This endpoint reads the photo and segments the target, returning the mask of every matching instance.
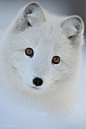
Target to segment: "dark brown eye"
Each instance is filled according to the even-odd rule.
[[[60,61],[60,57],[58,56],[54,56],[52,60],[53,65],[54,64],[58,64]]]
[[[25,54],[30,57],[32,58],[34,53],[33,49],[32,48],[28,48],[25,50]]]

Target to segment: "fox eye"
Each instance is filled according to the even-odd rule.
[[[54,56],[52,59],[52,63],[54,64],[58,64],[60,61],[60,57],[58,56]]]
[[[34,52],[32,48],[28,48],[25,50],[25,54],[31,58],[33,57],[34,53]]]

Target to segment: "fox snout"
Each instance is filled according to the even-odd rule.
[[[43,80],[40,78],[37,77],[33,79],[33,84],[36,86],[41,86],[43,84]]]

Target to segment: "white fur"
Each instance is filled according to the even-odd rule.
[[[83,34],[84,26],[82,21],[80,17],[79,16],[75,16],[63,17],[51,15],[44,11],[43,10],[39,5],[35,3],[35,4],[31,3],[23,8],[19,13],[7,30],[2,38],[0,42],[0,71],[1,81],[5,82],[3,88],[16,99],[19,101],[17,102],[23,102],[22,104],[27,107],[34,106],[32,107],[38,109],[45,111],[45,110],[50,111],[58,112],[59,111],[64,112],[69,111],[72,107],[72,103],[76,94],[77,89],[79,84],[79,77],[81,62],[81,46],[83,42]],[[36,77],[39,77],[43,79],[43,85],[39,87],[39,90],[35,89],[34,88],[34,92],[31,87],[33,86],[32,80]],[[34,52],[34,54],[33,58],[29,58],[29,57],[25,55],[25,49],[27,48],[29,47],[33,48]],[[51,61],[52,61],[53,56],[60,56],[61,60],[59,64],[53,65]],[[28,15],[28,10],[32,11],[32,13]],[[32,26],[28,26],[28,21],[31,25]],[[72,36],[72,38],[68,37]]]

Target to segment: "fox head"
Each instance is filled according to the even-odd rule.
[[[8,85],[7,89],[15,89],[15,93],[17,92],[22,97],[23,93],[25,98],[30,98],[31,95],[36,99],[34,99],[34,103],[37,104],[37,99],[41,104],[42,100],[46,106],[49,102],[51,107],[55,109],[56,107],[56,110],[58,106],[62,107],[68,107],[70,102],[70,99],[77,84],[81,61],[81,47],[83,43],[83,35],[84,27],[82,19],[78,16],[74,15],[75,16],[67,16],[69,17],[51,15],[42,9],[39,4],[35,3],[29,3],[31,4],[25,6],[18,14],[10,26],[7,30],[5,35],[2,40],[0,54],[2,65],[1,70],[2,68],[2,77],[6,77],[5,78],[9,86]],[[41,96],[41,100],[40,102],[40,98]],[[29,97],[26,96],[30,95]]]
[[[58,89],[59,83],[65,82],[75,76],[77,72],[78,67],[80,63],[80,54],[83,36],[83,28],[84,28],[82,19],[78,16],[60,17],[51,15],[44,11],[43,10],[37,3],[30,3],[30,4],[24,7],[19,13],[16,18],[11,25],[7,35],[6,34],[5,43],[5,47],[3,48],[5,52],[3,55],[6,60],[8,60],[9,64],[15,73],[23,82],[25,87],[29,87],[27,88],[34,91],[41,91],[49,87],[50,85],[51,89],[52,89],[56,87],[54,86],[55,84]],[[16,81],[16,75],[12,78]],[[8,75],[9,77],[9,72]]]

